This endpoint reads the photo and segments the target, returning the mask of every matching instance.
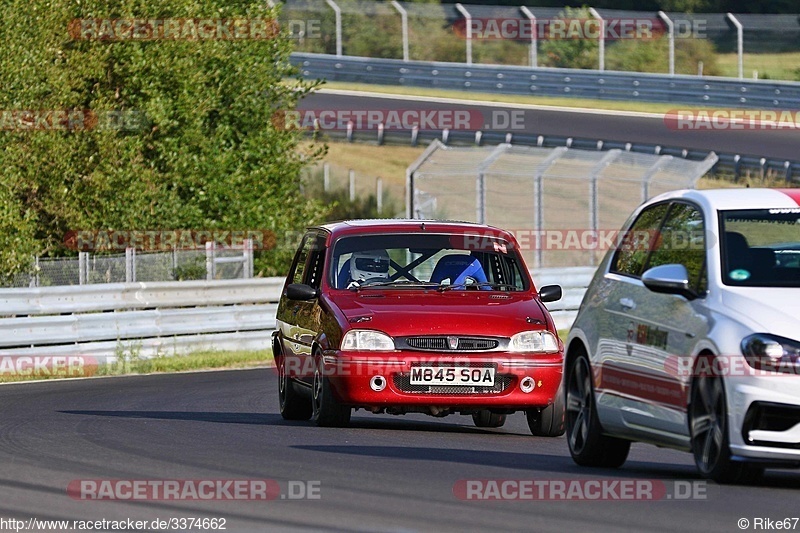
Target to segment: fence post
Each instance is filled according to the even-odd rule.
[[[213,280],[216,274],[215,261],[215,241],[206,241],[205,245],[206,251],[206,280]]]
[[[729,20],[733,23],[736,28],[737,32],[737,45],[738,67],[738,78],[743,80],[743,26],[733,14],[729,12],[726,15]]]
[[[323,186],[324,192],[329,192],[330,188],[330,166],[328,162],[324,162],[323,165]]]
[[[392,0],[391,5],[400,13],[401,19],[402,36],[403,58],[404,61],[409,61],[409,50],[408,27],[408,23],[407,12],[396,0]]]
[[[671,76],[675,74],[674,70],[675,68],[675,59],[674,54],[675,50],[674,45],[674,24],[664,11],[659,11],[658,16],[664,21],[667,26],[668,30],[669,62],[669,73]]]
[[[605,60],[605,47],[606,25],[605,21],[596,10],[595,8],[591,7],[589,9],[591,15],[595,18],[600,22],[599,52],[599,70],[604,72]]]
[[[349,198],[351,202],[355,201],[356,196],[355,189],[355,171],[351,169],[349,171]]]
[[[472,18],[469,12],[464,7],[461,3],[456,3],[455,6],[458,11],[464,16],[466,23],[466,64],[471,66],[472,62]]]
[[[125,250],[125,257],[126,283],[131,283],[136,282],[136,252],[135,248],[127,247]]]
[[[243,278],[248,279],[253,277],[253,239],[245,239],[243,242]]]
[[[376,179],[376,193],[377,213],[380,214],[382,213],[383,201],[382,196],[383,198],[383,191],[382,180],[379,176]]]
[[[531,40],[529,53],[530,59],[530,66],[534,68],[538,67],[538,39],[536,23],[536,16],[525,6],[521,6],[520,9],[524,15],[528,18],[531,24]]]
[[[79,252],[78,261],[79,259],[79,285],[83,285],[88,284],[88,260],[89,252]]]
[[[341,58],[342,54],[342,25],[341,10],[337,4],[332,0],[325,0],[328,5],[333,9],[335,16],[336,47],[336,56]]]

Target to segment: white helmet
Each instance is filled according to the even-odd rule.
[[[389,279],[389,270],[390,260],[388,254],[385,250],[374,250],[368,251],[354,252],[350,259],[350,279],[354,281],[362,282],[373,279]]]

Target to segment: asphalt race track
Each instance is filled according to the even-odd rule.
[[[550,439],[530,437],[522,414],[512,415],[503,429],[478,429],[464,415],[439,419],[418,415],[397,417],[355,413],[350,429],[322,429],[305,422],[284,422],[278,413],[275,375],[272,369],[247,370],[0,385],[0,465],[0,517],[22,519],[97,520],[195,518],[226,518],[226,531],[313,531],[323,529],[349,531],[738,531],[737,520],[761,518],[781,519],[800,515],[797,494],[800,472],[770,471],[757,487],[729,487],[699,481],[688,454],[636,444],[626,465],[618,471],[582,469],[571,463],[564,438]],[[277,481],[282,496],[270,501],[80,501],[66,494],[71,481],[106,480],[222,480],[267,479]],[[485,479],[629,482],[637,480],[663,486],[673,498],[650,501],[466,501],[453,495],[458,481]],[[703,498],[678,501],[675,485],[692,486]],[[318,491],[318,498],[293,501],[287,496],[300,494],[299,487]]]
[[[710,130],[706,129],[676,131],[668,128],[663,116],[637,116],[609,111],[599,114],[553,109],[538,109],[525,109],[519,133],[600,139],[607,141],[629,142],[705,150],[788,160],[799,159],[800,130],[794,129],[752,131],[741,129]],[[370,97],[321,91],[303,98],[297,109],[318,111],[325,110],[463,110],[478,111],[489,121],[493,111],[504,110],[509,112],[517,108],[512,104],[501,107],[462,103],[455,101],[451,103],[426,101],[423,97],[415,97],[414,101],[384,97]]]

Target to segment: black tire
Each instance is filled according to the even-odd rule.
[[[507,418],[507,414],[500,414],[494,413],[487,409],[483,409],[472,414],[473,421],[476,427],[485,428],[497,428],[502,427],[505,423]]]
[[[352,411],[350,407],[342,405],[335,398],[331,387],[329,377],[324,374],[321,355],[318,354],[315,358],[315,363],[312,390],[312,419],[319,427],[346,427],[349,423]]]
[[[282,355],[276,357],[276,362],[278,373],[279,390],[278,390],[280,413],[284,420],[309,420],[312,415],[312,404],[310,399],[300,394],[295,390],[291,379],[287,374],[285,366],[285,357]]]
[[[617,468],[623,465],[628,455],[631,443],[630,441],[605,435],[600,424],[596,408],[589,361],[586,355],[581,353],[570,364],[566,379],[566,428],[569,450],[574,462],[581,466]]]
[[[741,483],[753,483],[760,479],[764,469],[756,465],[731,460],[726,398],[723,377],[711,374],[706,374],[695,377],[692,387],[689,409],[689,424],[692,452],[697,468],[702,476],[722,484]]]
[[[563,385],[559,389],[552,405],[539,409],[534,409],[526,411],[527,422],[532,435],[544,437],[559,437],[565,433],[565,414]]]

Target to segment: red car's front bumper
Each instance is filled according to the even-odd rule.
[[[334,393],[340,402],[357,407],[376,407],[433,406],[451,408],[468,408],[526,409],[546,406],[552,404],[561,383],[563,353],[524,356],[518,353],[498,352],[474,354],[464,354],[400,351],[385,353],[346,352],[328,351],[323,354],[324,371],[329,379]],[[495,381],[492,387],[440,386],[410,385],[410,374],[414,366],[454,366],[460,368],[495,368]],[[377,391],[370,383],[377,375],[385,379],[385,389]],[[526,376],[528,388],[533,383],[532,391],[524,392],[521,383]]]

